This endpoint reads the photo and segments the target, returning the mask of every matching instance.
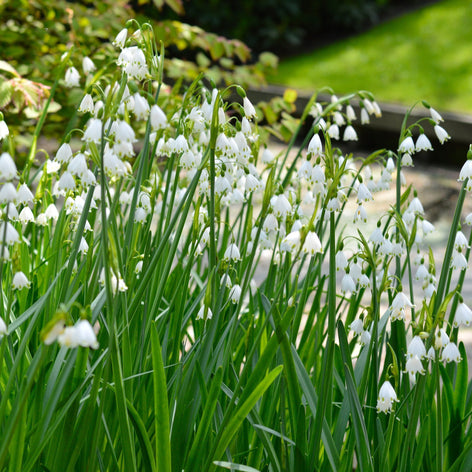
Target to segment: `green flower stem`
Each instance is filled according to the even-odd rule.
[[[28,154],[23,172],[21,178],[22,181],[29,184],[29,176],[30,170],[36,156],[37,144],[39,138],[46,119],[46,118],[50,104],[55,94],[55,92],[59,82],[59,77],[63,76],[67,62],[65,59],[60,66],[58,71],[57,76],[50,90],[50,93],[45,105],[44,106],[39,119],[36,125],[31,144],[29,153]]]
[[[443,417],[442,410],[441,387],[441,383],[439,367],[439,354],[436,350],[435,366],[434,364],[435,374],[436,405],[437,410],[436,419],[436,472],[443,472],[444,455],[443,446]]]
[[[411,458],[414,447],[414,440],[417,430],[418,421],[421,410],[421,407],[424,401],[424,395],[427,377],[424,375],[420,375],[418,380],[414,392],[413,405],[410,413],[408,417],[408,424],[404,440],[402,442],[402,449],[399,455],[400,459],[400,465],[398,469],[399,472],[404,472],[408,470],[411,464]]]
[[[209,199],[209,213],[208,215],[210,223],[210,237],[209,260],[209,273],[216,269],[217,263],[217,255],[215,227],[215,190],[216,168],[215,159],[216,143],[218,132],[218,109],[220,105],[220,101],[221,97],[220,92],[217,97],[213,109],[210,133],[209,152],[209,188],[210,192]],[[216,286],[215,279],[213,276],[211,291],[211,299],[215,301],[216,291]]]

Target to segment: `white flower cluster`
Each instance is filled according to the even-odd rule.
[[[45,335],[43,340],[46,345],[49,345],[56,341],[62,346],[69,348],[86,347],[94,349],[98,349],[99,345],[96,336],[96,331],[92,326],[89,321],[85,319],[80,319],[75,325],[69,326],[65,325],[64,321],[59,321],[53,325]]]
[[[424,263],[427,257],[422,245],[435,228],[427,219],[421,202],[415,193],[398,211],[388,210],[373,226],[368,210],[379,192],[391,189],[395,179],[403,183],[402,166],[412,165],[412,154],[433,148],[422,127],[415,142],[410,128],[404,132],[397,153],[385,151],[367,164],[335,148],[331,140],[357,141],[355,108],[334,96],[326,103],[314,103],[312,133],[306,149],[301,149],[294,162],[284,161],[269,148],[262,148],[255,123],[257,110],[246,96],[242,101],[240,121],[230,117],[218,90],[201,89],[193,96],[175,104],[168,96],[152,98],[152,72],[159,60],[139,40],[139,34],[128,40],[128,30],[122,30],[113,43],[121,49],[116,63],[123,82],[87,90],[78,108],[88,118],[79,143],[66,140],[43,166],[37,181],[41,199],[33,208],[34,194],[19,178],[13,158],[7,153],[0,154],[0,201],[3,217],[0,226],[0,258],[9,259],[9,248],[22,242],[22,229],[28,224],[45,233],[65,217],[68,241],[78,241],[78,257],[73,266],[91,259],[103,227],[109,223],[152,237],[164,235],[163,226],[181,211],[192,188],[196,189],[180,235],[170,231],[169,243],[178,242],[177,258],[206,268],[211,256],[218,266],[214,276],[228,307],[240,306],[255,288],[238,269],[266,258],[271,266],[299,268],[307,261],[324,261],[331,222],[338,221],[352,202],[355,209],[350,216],[350,234],[338,239],[330,250],[336,250],[337,294],[342,306],[380,290],[379,301],[388,302],[386,314],[392,323],[409,323],[416,307],[428,303],[438,289],[433,266]],[[129,290],[148,268],[141,250],[133,255],[131,267],[109,260],[110,274],[99,265],[95,273],[98,284],[116,295]],[[57,325],[47,338],[47,345],[55,340],[67,347],[99,347],[95,332],[88,321],[82,320],[73,326]],[[393,265],[416,253],[412,276],[422,286],[415,298],[401,288],[402,281],[390,274]],[[423,365],[428,355],[421,339],[415,335],[408,349],[405,369],[412,381],[425,372]],[[434,345],[444,362],[460,360],[456,345],[448,340],[445,330],[439,330]],[[355,318],[349,327],[364,346],[372,343],[372,317]],[[452,267],[464,269],[468,264],[464,255],[469,246],[466,237],[459,231],[456,235]],[[360,94],[360,123],[366,123],[382,113],[375,100]],[[37,281],[22,265],[10,274],[12,289],[21,291]],[[390,412],[398,397],[388,380],[380,389],[377,410]],[[212,320],[212,307],[207,298],[195,304],[194,320]],[[462,302],[455,313],[454,327],[471,325],[472,311]],[[436,111],[430,109],[436,135],[441,143],[449,138]],[[66,86],[80,87],[80,74],[73,66],[66,71]],[[472,190],[472,164],[466,163],[459,176]],[[85,77],[97,70],[91,58],[84,58],[82,66]],[[88,198],[91,206],[82,232],[77,232]],[[287,308],[296,307],[298,293],[287,294]],[[3,119],[0,123],[0,140],[9,134]],[[8,331],[0,319],[0,336]],[[44,262],[37,253],[36,266]],[[166,87],[158,87],[159,93],[166,94]],[[348,240],[353,240],[355,247],[348,247]],[[381,225],[386,219],[395,223]]]

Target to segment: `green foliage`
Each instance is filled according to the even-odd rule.
[[[358,119],[349,103],[356,98],[367,113],[381,114],[371,94],[364,92],[322,100],[315,93],[291,133],[288,146],[274,156],[259,130],[271,119],[268,104],[256,112],[246,98],[242,105],[233,101],[231,91],[240,99],[246,94],[240,85],[208,89],[200,75],[190,85],[165,86],[165,64],[150,25],[131,22],[137,34],[129,34],[103,73],[91,79],[81,91],[92,106],[80,105],[78,126],[66,135],[51,159],[36,161],[36,147],[47,119],[47,102],[40,116],[24,167],[18,171],[14,162],[17,150],[1,119],[2,139],[14,155],[0,154],[0,470],[211,471],[221,468],[251,472],[350,471],[468,470],[471,459],[471,385],[464,346],[459,343],[457,323],[465,270],[457,280],[456,258],[459,253],[468,264],[472,236],[465,242],[458,237],[465,194],[472,189],[472,160],[465,164],[458,179],[463,181],[441,265],[437,265],[424,231],[425,216],[411,188],[402,188],[402,167],[420,146],[410,138],[441,118],[425,103],[425,115],[409,125],[410,108],[400,131],[398,150],[380,150],[367,157],[347,155],[336,135]],[[391,190],[392,201],[364,225],[360,210],[381,190]],[[423,261],[432,258],[423,281],[415,284],[413,269],[417,253]],[[272,108],[287,114],[296,101],[296,93],[290,91]],[[415,335],[426,353],[411,350],[410,338]],[[465,310],[461,324],[472,323],[472,312]],[[408,365],[417,356],[416,372]],[[347,289],[344,278],[353,278]]]

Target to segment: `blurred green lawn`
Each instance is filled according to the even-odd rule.
[[[337,95],[362,89],[371,91],[378,100],[411,105],[418,100],[427,100],[431,105],[440,110],[472,113],[472,0],[445,0],[384,23],[361,35],[337,42],[325,48],[281,61],[278,73],[270,78],[270,82],[307,90],[315,90],[325,86],[331,87]]]

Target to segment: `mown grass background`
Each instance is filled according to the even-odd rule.
[[[335,92],[341,94],[363,89],[371,91],[379,101],[387,101],[410,105],[420,99],[426,100],[440,110],[472,113],[472,29],[469,24],[472,13],[472,0],[446,0],[430,5],[384,23],[363,34],[339,41],[324,48],[294,56],[281,61],[277,74],[270,77],[270,82],[312,91],[325,86],[331,86]]]

